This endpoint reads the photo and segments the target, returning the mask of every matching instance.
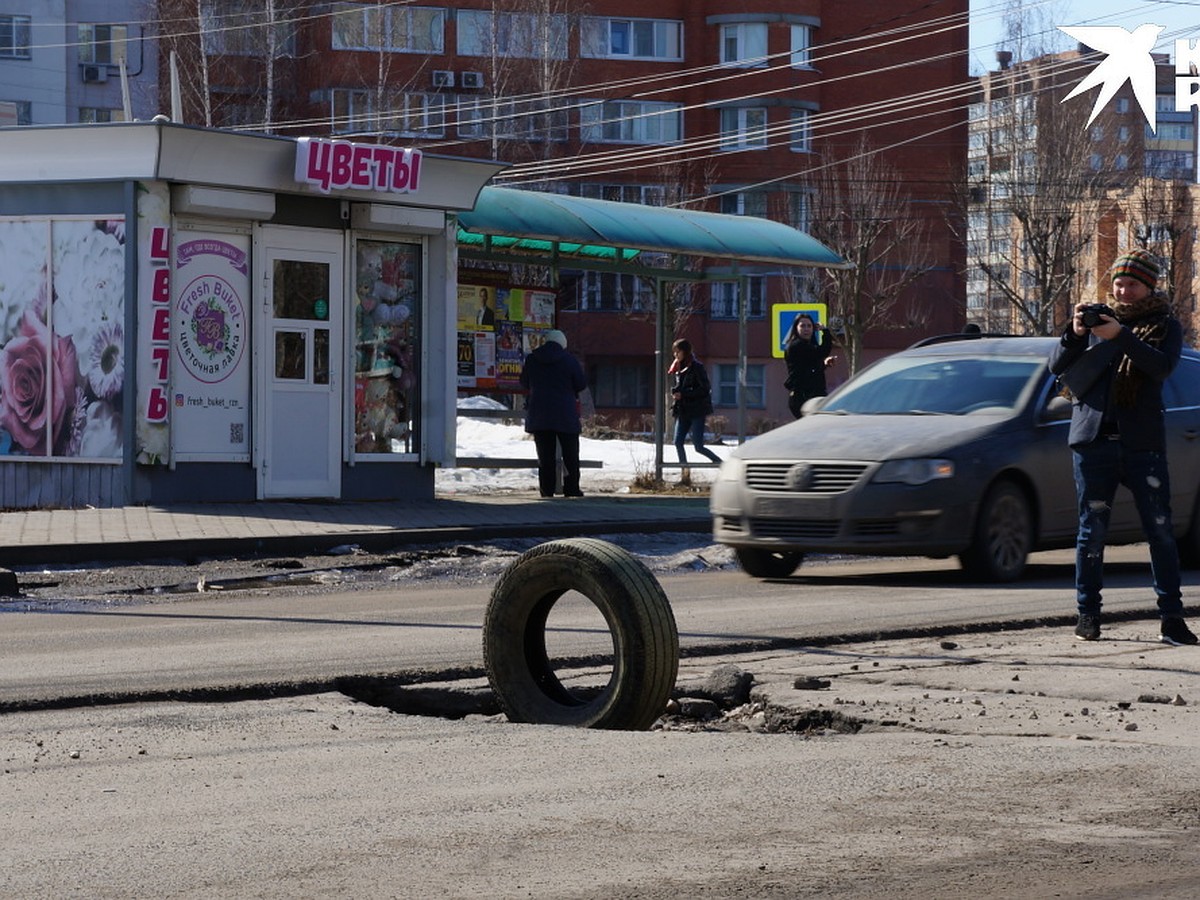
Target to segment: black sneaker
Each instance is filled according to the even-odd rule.
[[[1100,616],[1089,614],[1079,614],[1078,621],[1075,631],[1075,636],[1077,640],[1086,641],[1094,641],[1100,639]]]
[[[1160,639],[1163,643],[1175,645],[1195,645],[1199,642],[1197,636],[1191,632],[1183,618],[1179,617],[1169,617],[1162,620]]]

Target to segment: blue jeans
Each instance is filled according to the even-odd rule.
[[[1076,553],[1076,583],[1078,611],[1082,614],[1100,614],[1103,579],[1103,556],[1114,496],[1119,485],[1124,484],[1131,492],[1149,545],[1154,586],[1161,617],[1182,616],[1181,579],[1178,549],[1174,538],[1170,506],[1170,487],[1166,456],[1162,451],[1137,451],[1123,449],[1120,441],[1102,438],[1074,449],[1074,474],[1078,500],[1079,522]]]
[[[704,446],[704,435],[705,417],[701,416],[693,418],[680,415],[676,420],[674,442],[680,464],[686,464],[687,460],[684,446],[686,438],[690,435],[695,450],[713,462],[721,462],[720,458]]]

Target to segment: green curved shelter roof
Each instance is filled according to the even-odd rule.
[[[757,217],[738,216],[591,199],[572,196],[489,186],[483,188],[473,209],[459,214],[459,244],[612,261],[626,261],[645,251],[790,266],[844,267],[846,261],[811,236],[784,224]]]

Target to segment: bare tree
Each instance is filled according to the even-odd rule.
[[[847,159],[825,165],[810,173],[807,180],[814,190],[810,234],[848,261],[849,268],[828,270],[825,294],[831,319],[840,319],[848,365],[852,374],[861,366],[864,336],[871,330],[911,327],[920,307],[908,303],[904,322],[896,316],[911,287],[934,268],[928,243],[928,221],[913,209],[898,172],[872,151],[864,139]]]
[[[972,160],[966,204],[968,266],[979,274],[986,299],[981,313],[988,330],[1050,334],[1077,292],[1081,255],[1094,238],[1104,189],[1125,175],[1103,169],[1094,134],[1086,125],[1087,105],[1060,103],[1070,86],[1082,76],[1080,55],[1069,53],[1042,57],[985,75],[972,117]]]
[[[177,60],[183,122],[200,122],[206,126],[250,125],[267,133],[275,130],[276,117],[282,105],[277,66],[281,60],[295,55],[297,25],[308,13],[313,0],[163,0],[157,6],[157,28],[161,37],[164,62],[173,52]],[[239,85],[238,91],[220,91],[218,84]],[[244,90],[250,84],[258,90]]]

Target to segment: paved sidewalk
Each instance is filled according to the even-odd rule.
[[[366,550],[379,551],[402,545],[509,536],[555,537],[624,532],[707,531],[710,527],[706,498],[631,494],[596,494],[577,499],[541,499],[531,492],[490,496],[452,495],[421,502],[322,502],[192,503],[161,507],[135,506],[113,509],[64,509],[0,512],[0,567],[100,560],[207,556],[233,554],[323,552],[343,544],[355,544]]]

